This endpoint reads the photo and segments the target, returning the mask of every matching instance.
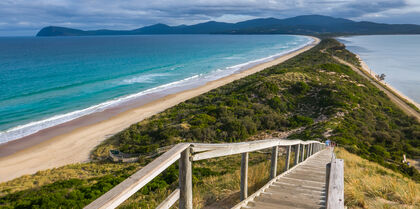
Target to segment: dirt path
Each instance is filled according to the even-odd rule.
[[[353,70],[367,79],[375,86],[381,90],[398,106],[407,114],[414,117],[420,122],[420,113],[408,105],[407,104],[406,102],[399,98],[404,96],[397,97],[398,93],[396,92],[392,92],[387,88],[386,88],[381,85],[375,80],[368,76],[358,68],[351,64],[337,57],[333,56],[333,58],[339,62],[348,66]]]

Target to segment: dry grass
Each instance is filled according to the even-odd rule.
[[[61,180],[75,179],[86,179],[94,177],[97,177],[109,174],[116,170],[120,170],[128,167],[133,165],[138,166],[138,163],[126,163],[122,164],[110,163],[84,163],[80,164],[74,164],[61,167],[57,168],[40,171],[32,175],[26,175],[4,183],[0,183],[0,196],[15,192],[39,187],[48,184]]]
[[[398,173],[374,163],[368,161],[348,152],[342,148],[337,148],[336,151],[337,157],[345,160],[345,203],[348,208],[414,208],[420,208],[420,185]]]
[[[194,204],[195,208],[218,209],[230,208],[239,203],[240,183],[240,159],[238,156],[236,160],[231,161],[238,165],[235,167],[235,171],[224,175],[205,178],[202,185],[198,185],[194,186]],[[270,158],[271,154],[251,153],[250,156],[250,164],[248,172],[248,195],[252,194],[258,190],[269,181],[270,165],[271,167]],[[284,156],[280,156],[278,159],[277,169],[278,167],[278,174],[284,170],[285,160]],[[252,162],[253,158],[255,160],[254,165]],[[270,150],[265,151],[270,153]]]
[[[213,175],[200,179],[198,183],[194,184],[193,191],[193,202],[194,208],[215,209],[219,209],[230,208],[239,202],[240,184],[240,167],[241,155],[230,156],[195,162],[193,164],[194,167],[205,167],[217,172],[221,172],[225,171],[226,173],[219,175]],[[248,194],[252,194],[268,182],[270,169],[270,150],[266,150],[265,153],[250,153],[249,161],[248,186]],[[159,190],[154,192],[154,194],[144,195],[137,193],[127,200],[124,203],[121,208],[154,208],[169,195],[172,191]],[[282,171],[284,167],[284,156],[280,156],[278,162],[278,171]],[[172,207],[177,209],[177,203]],[[173,185],[175,189],[177,183]]]

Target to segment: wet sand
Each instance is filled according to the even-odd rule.
[[[89,161],[89,157],[92,150],[103,141],[107,138],[123,130],[132,124],[138,122],[186,100],[207,92],[218,87],[260,71],[264,69],[281,63],[301,53],[310,49],[319,43],[319,39],[314,38],[315,40],[312,44],[300,49],[284,55],[268,62],[257,65],[245,70],[214,81],[209,82],[201,86],[191,89],[182,91],[178,93],[166,95],[153,95],[143,100],[134,102],[126,106],[112,109],[80,118],[73,121],[50,128],[24,138],[16,140],[0,145],[0,182],[7,181],[26,174],[32,174],[38,171],[63,166],[69,164]]]

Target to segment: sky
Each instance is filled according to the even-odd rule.
[[[420,24],[420,0],[0,0],[0,36],[33,36],[42,28],[49,25],[76,28],[85,30],[98,29],[133,29],[152,24],[161,23],[170,25],[189,24],[211,21],[236,22],[256,18],[272,17],[279,18],[295,17],[299,15],[318,14],[351,19],[357,21],[371,21],[385,23],[403,23]]]

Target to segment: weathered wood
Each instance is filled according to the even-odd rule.
[[[285,171],[289,170],[290,166],[290,160],[291,150],[291,146],[287,146],[286,151],[287,152],[286,155],[285,170]]]
[[[180,191],[179,204],[179,208],[182,209],[191,209],[193,208],[192,201],[193,203],[192,194],[192,164],[190,158],[191,150],[192,149],[188,148],[186,150],[181,153],[181,157],[179,160],[179,185]]]
[[[178,200],[180,196],[180,189],[178,188],[172,192],[163,202],[156,207],[156,209],[168,209],[172,207]]]
[[[319,143],[316,141],[307,141],[295,140],[273,139],[267,140],[261,140],[248,142],[236,143],[226,144],[217,149],[214,149],[199,153],[193,155],[192,161],[195,161],[212,158],[231,155],[236,154],[247,152],[251,152],[259,150],[265,149],[276,146],[285,146],[294,145],[299,143],[306,144],[315,143],[313,142]],[[195,150],[200,150],[200,144],[193,144]],[[207,144],[203,144],[203,147],[210,148]]]
[[[309,156],[310,158],[310,148],[311,144],[310,144],[306,146],[306,160]]]
[[[301,156],[301,160],[299,161],[303,162],[305,159],[305,146],[306,145],[302,144]]]
[[[326,193],[328,194],[329,184],[329,179],[331,166],[331,162],[327,164],[326,167],[326,180],[325,178],[326,182]],[[327,200],[328,198],[328,197],[327,195]]]
[[[283,191],[282,192],[287,194],[287,198],[294,196],[293,192],[299,192],[299,195],[303,191],[310,191],[310,193],[314,193],[325,195],[323,185],[319,183],[313,183],[309,184],[305,182],[300,181],[296,183],[292,183],[287,176],[292,175],[297,172],[301,173],[303,171],[298,171],[302,168],[313,163],[310,162],[306,164],[299,164],[299,166],[295,166],[271,180],[268,183],[252,194],[246,199],[236,205],[231,209],[252,208],[262,208],[266,209],[271,208],[297,208],[292,206],[286,206],[272,205],[269,207],[255,207],[254,202],[264,202],[264,200],[256,200],[261,196],[267,195],[272,195],[273,192],[276,192],[273,189],[278,186],[283,188],[277,190]],[[311,206],[305,206],[305,208],[322,208],[322,205],[325,205],[325,203],[321,197],[319,204],[315,204]],[[329,161],[330,157],[325,155],[330,151],[326,151],[315,154],[322,156],[323,161]],[[293,191],[283,189],[284,185],[286,187],[293,187]],[[317,169],[323,169],[324,167],[320,165]],[[324,174],[312,174],[315,175],[326,175]],[[276,200],[278,204],[277,197],[272,200]],[[310,161],[315,160],[313,158],[309,159]],[[313,194],[311,194],[311,198],[313,198]],[[303,198],[299,200],[305,201]],[[309,169],[313,171],[313,168]],[[289,202],[287,200],[284,202]],[[302,173],[306,173],[305,171]]]
[[[310,144],[306,146],[306,158],[305,158],[306,160],[309,156],[310,158],[310,151],[309,153],[310,148]]]
[[[241,201],[247,198],[248,196],[248,160],[249,156],[247,152],[246,153],[242,153],[241,168],[241,176],[240,195],[240,199]]]
[[[271,179],[275,178],[277,175],[277,170],[278,154],[278,146],[276,146],[272,148],[271,161],[270,178]]]
[[[294,165],[297,165],[299,162],[299,158],[300,148],[300,144],[296,144],[298,145],[295,145],[295,155],[294,162],[295,160]]]
[[[220,144],[208,144],[194,143],[190,144],[184,143],[176,145],[171,149],[131,176],[87,206],[85,208],[114,208],[127,199],[158,175],[164,170],[179,159],[182,153],[188,148],[188,152],[180,162],[180,175],[179,179],[180,185],[180,208],[192,208],[192,190],[188,187],[192,188],[192,182],[191,161],[211,158],[249,152],[260,150],[276,146],[288,146],[301,144],[306,146],[312,143],[320,143],[315,141],[288,140],[276,138],[264,140],[238,143]],[[243,180],[245,186],[243,191],[244,197],[247,196],[247,176],[240,176],[245,177]],[[247,172],[247,163],[243,170]],[[304,155],[301,155],[301,159],[304,160]],[[299,161],[299,154],[296,160]],[[304,147],[302,147],[302,152],[304,151]],[[248,153],[246,159],[248,162]],[[182,169],[181,167],[186,167]]]
[[[315,144],[314,142],[312,145],[311,143],[311,155],[315,154],[314,153],[314,150]]]
[[[156,159],[140,170],[135,173],[103,195],[85,207],[89,209],[106,208],[115,208],[123,202],[149,182],[158,175],[164,170],[180,158],[180,153],[182,152],[190,146],[190,144],[183,143],[175,146],[171,149]]]
[[[315,143],[311,144],[311,150],[310,148],[311,152],[310,150],[312,156],[314,154],[314,150],[315,144],[313,144]]]
[[[343,159],[333,159],[331,163],[330,170],[328,187],[327,204],[327,209],[344,209],[344,163]]]

